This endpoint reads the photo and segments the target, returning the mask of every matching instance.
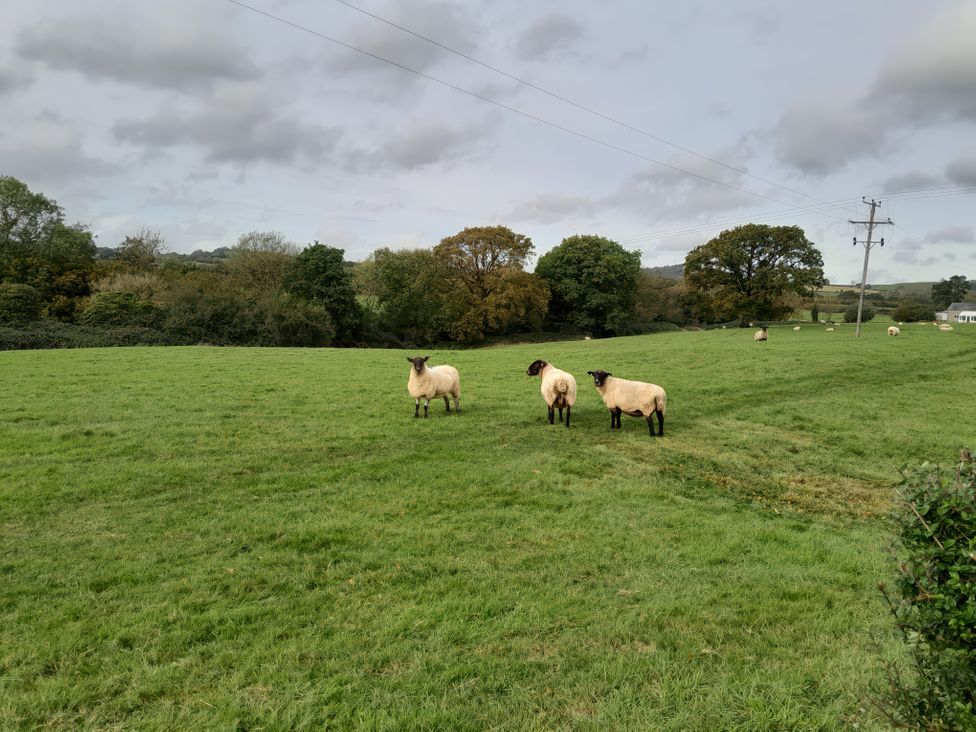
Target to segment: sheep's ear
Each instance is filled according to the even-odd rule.
[[[427,362],[429,360],[430,356],[428,355],[423,358],[424,362]]]
[[[606,378],[612,376],[612,373],[608,372],[606,372],[604,376],[604,378]]]
[[[410,357],[406,357],[406,360],[411,363],[413,363],[413,359]]]
[[[592,376],[593,374],[594,376],[594,372],[592,371],[588,371],[587,374]]]

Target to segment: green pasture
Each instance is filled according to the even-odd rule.
[[[884,336],[886,323],[869,323],[858,341],[851,325],[771,328],[768,343],[752,342],[753,328],[670,333],[641,337],[415,353],[460,369],[463,415],[446,415],[439,401],[428,419],[414,419],[405,352],[392,350],[145,348],[0,353],[0,729],[540,729],[789,730],[884,729],[866,698],[884,657],[900,653],[875,585],[891,575],[885,516],[900,466],[929,459],[952,463],[961,444],[976,445],[976,327],[941,334],[934,326],[904,325],[898,339]],[[663,385],[670,396],[664,438],[649,438],[644,421],[627,417],[616,432],[585,371],[598,369]],[[539,357],[577,375],[580,392],[571,429],[547,425],[538,381],[524,372]]]

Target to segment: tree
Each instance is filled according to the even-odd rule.
[[[63,210],[56,202],[39,193],[32,193],[26,184],[11,176],[0,176],[0,258],[10,256],[14,250],[28,250],[51,235],[54,228],[63,222]]]
[[[281,292],[284,283],[294,263],[297,247],[288,241],[278,232],[255,232],[242,235],[233,249],[225,267],[233,282],[245,293],[258,298],[274,298]]]
[[[452,314],[449,330],[452,337],[465,341],[481,340],[487,334],[504,332],[517,323],[527,324],[540,321],[545,314],[549,296],[548,288],[540,278],[525,273],[523,267],[533,247],[530,239],[503,226],[465,228],[462,232],[442,240],[432,251],[449,266],[452,287],[449,308]]]
[[[783,301],[788,294],[809,295],[823,284],[823,261],[820,251],[806,237],[802,229],[795,226],[774,227],[758,224],[748,224],[723,232],[711,241],[692,250],[685,259],[685,277],[690,289],[703,296],[704,305],[714,319],[729,320],[737,317],[755,320],[775,320],[787,315],[791,307]]]
[[[951,303],[963,301],[969,291],[969,282],[965,276],[959,275],[953,275],[947,280],[944,279],[932,286],[931,291],[931,298],[936,308],[943,309],[948,307]]]
[[[852,304],[846,308],[843,314],[844,322],[851,323],[857,322],[858,305],[856,304]],[[875,309],[867,305],[864,305],[861,316],[861,322],[864,323],[871,321],[876,315]]]
[[[145,227],[134,235],[127,236],[117,250],[116,259],[129,269],[136,271],[147,271],[152,268],[156,261],[157,257],[165,251],[165,240],[162,234],[147,227]]]
[[[596,335],[617,334],[634,314],[637,284],[641,274],[640,251],[629,252],[612,240],[597,235],[576,235],[567,238],[540,258],[534,272],[547,281],[552,297],[549,306],[549,318],[558,326],[567,325]]]
[[[284,289],[294,296],[319,303],[329,315],[334,326],[336,343],[340,345],[351,345],[360,338],[362,327],[362,313],[356,301],[350,272],[344,262],[344,250],[331,247],[316,242],[297,255],[284,283]]]
[[[663,322],[679,324],[687,323],[692,317],[687,305],[687,291],[684,281],[657,276],[644,269],[639,278],[636,291],[635,314],[638,321],[638,326]]]
[[[446,336],[451,315],[449,311],[452,271],[446,262],[429,249],[391,251],[386,247],[373,252],[360,274],[362,287],[375,294],[379,304],[379,322],[381,327],[410,342],[421,344],[430,344]]]
[[[911,299],[904,299],[899,302],[896,308],[892,311],[891,316],[892,320],[903,322],[932,321],[935,317],[934,311],[932,307]]]

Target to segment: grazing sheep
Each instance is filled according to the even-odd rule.
[[[584,339],[584,341],[590,341],[591,339],[591,337],[589,336],[585,336]]]
[[[644,382],[627,380],[614,377],[608,372],[598,370],[586,372],[594,378],[594,385],[611,414],[611,428],[621,429],[620,417],[623,412],[631,416],[644,416],[647,422],[650,435],[654,437],[653,415],[657,414],[659,428],[658,436],[663,436],[664,420],[666,408],[666,394],[664,389],[657,385]]]
[[[459,403],[460,393],[459,373],[453,366],[443,365],[429,368],[426,364],[429,356],[412,358],[406,358],[412,364],[407,385],[409,394],[415,398],[415,418],[419,417],[420,400],[424,398],[424,418],[428,418],[428,406],[431,399],[444,398],[446,410],[450,414],[450,403],[448,395],[453,397],[456,412],[459,416],[461,412]]]
[[[834,332],[835,328],[833,327],[829,327],[825,329],[827,333],[828,332]]]
[[[889,326],[887,329],[887,334],[890,336],[898,336],[900,333],[900,329],[895,326]]]
[[[577,392],[577,386],[575,378],[570,374],[557,368],[543,360],[536,360],[527,368],[527,375],[541,377],[541,393],[548,407],[548,421],[550,425],[554,423],[555,409],[559,409],[559,421],[563,423],[563,409],[566,409],[565,427],[570,427],[571,408],[575,403]]]
[[[794,328],[793,326],[793,331],[800,331],[801,327],[799,326],[795,326]]]
[[[944,323],[939,325],[939,330],[943,332],[953,331],[953,326],[950,324]]]
[[[754,337],[754,341],[759,342],[763,342],[767,341],[768,335],[767,331],[767,327],[762,327],[760,330],[755,332]]]

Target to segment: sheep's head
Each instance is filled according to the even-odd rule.
[[[418,374],[422,373],[424,370],[426,361],[429,359],[429,356],[425,356],[423,357],[417,357],[413,358],[407,357],[407,360],[412,363],[413,367]]]
[[[593,376],[595,387],[601,387],[605,384],[606,379],[612,375],[611,373],[600,370],[595,371],[588,371],[587,374]]]
[[[528,367],[527,371],[527,375],[532,376],[539,375],[543,368],[548,365],[546,361],[542,360],[536,360]]]

